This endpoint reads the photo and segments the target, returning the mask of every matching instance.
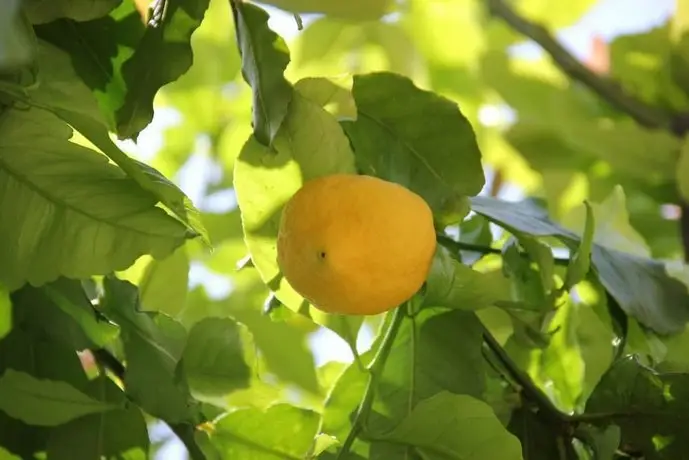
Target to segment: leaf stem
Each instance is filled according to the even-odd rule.
[[[455,251],[467,251],[476,252],[482,254],[495,254],[499,255],[502,254],[501,249],[488,246],[480,245],[458,241],[451,238],[445,235],[437,234],[437,242],[448,249]],[[569,258],[560,258],[554,257],[554,262],[556,265],[565,266],[569,265]],[[528,254],[524,252],[520,252],[520,255],[524,257],[528,257]]]
[[[581,83],[597,94],[611,105],[624,112],[641,125],[650,128],[670,129],[672,119],[662,111],[644,102],[625,92],[618,83],[597,74],[584,65],[563,47],[544,26],[520,16],[503,0],[485,0],[489,13],[493,16],[501,19],[513,29],[524,36],[536,42],[552,59],[564,73],[574,80]]]
[[[378,383],[405,314],[405,304],[399,306],[394,310],[392,319],[380,346],[377,351],[368,368],[369,372],[369,376],[362,400],[355,416],[352,427],[335,460],[343,459],[349,452],[355,440],[365,425],[373,403],[375,388]]]

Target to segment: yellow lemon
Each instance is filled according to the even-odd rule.
[[[409,299],[420,289],[427,277],[436,247],[436,241],[432,212],[425,200],[401,185],[369,176],[350,174],[335,174],[307,181],[289,200],[282,212],[277,245],[279,266],[284,277],[297,292],[315,306],[324,312],[354,315],[373,315],[389,310]]]

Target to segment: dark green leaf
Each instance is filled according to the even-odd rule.
[[[521,440],[523,458],[529,460],[549,460],[558,459],[560,456],[559,438],[560,434],[554,424],[549,420],[535,412],[528,407],[520,407],[513,411],[512,415],[508,424],[507,429]]]
[[[660,333],[671,333],[681,330],[689,318],[689,309],[685,308],[689,300],[688,288],[667,273],[665,265],[660,261],[610,248],[594,242],[591,251],[591,259],[602,284],[625,312]],[[485,197],[476,197],[472,200],[472,209],[511,231],[520,231],[536,236],[556,236],[572,244],[581,240],[576,234],[551,221],[544,211],[527,202],[511,203]]]
[[[94,399],[64,382],[55,380],[41,380],[23,372],[7,369],[0,378],[0,410],[11,416],[31,425],[44,426],[54,426],[62,424],[85,415],[117,409],[119,405]]]
[[[639,451],[642,457],[651,460],[683,458],[689,454],[689,432],[687,428],[689,420],[689,374],[676,373],[660,374],[643,365],[634,357],[630,356],[616,362],[602,378],[586,405],[586,414],[608,414],[601,423],[614,423],[620,426],[622,442],[628,449]]]
[[[505,460],[522,460],[520,441],[504,429],[490,406],[479,400],[463,394],[454,394],[447,391],[442,391],[419,402],[407,417],[402,420],[392,431],[382,438],[398,443],[416,446],[422,457],[442,460],[482,460],[491,458]]]
[[[284,404],[278,404],[272,406],[264,412],[257,409],[242,409],[231,412],[217,422],[211,440],[221,454],[221,458],[249,458],[259,460],[300,460],[304,459],[311,446],[319,426],[320,418],[316,412]]]
[[[89,88],[80,81],[70,63],[67,55],[48,43],[41,41],[39,45],[39,64],[46,68],[51,68],[51,72],[42,78],[42,82],[36,91],[31,92],[26,102],[49,110],[76,129],[106,155],[112,159],[122,170],[142,188],[141,195],[145,191],[151,194],[151,198],[161,202],[174,213],[177,218],[186,225],[191,237],[199,235],[208,243],[208,235],[202,224],[200,214],[185,194],[175,185],[153,168],[129,157],[117,147],[111,139],[105,122]]]
[[[28,281],[38,286],[61,276],[81,278],[125,268],[146,252],[158,258],[167,255],[184,242],[186,235],[185,227],[155,206],[155,200],[102,155],[70,142],[71,129],[49,113],[38,109],[5,111],[0,120],[0,186],[5,190],[14,190],[11,196],[6,194],[0,196],[5,218],[0,226],[0,257],[4,262],[0,267],[0,277],[11,291]],[[38,250],[40,258],[34,257]]]
[[[192,391],[209,396],[219,396],[229,393],[234,390],[249,387],[250,369],[245,361],[242,343],[240,336],[240,326],[230,319],[209,317],[202,320],[194,325],[189,334],[183,356],[184,367]]]
[[[173,254],[162,260],[152,260],[147,266],[138,285],[139,286],[142,308],[147,311],[158,311],[174,317],[185,307],[187,293],[190,263],[186,248],[184,246],[177,249]]]
[[[193,59],[190,41],[192,33],[199,27],[210,0],[166,0],[160,18],[152,18],[139,42],[133,55],[122,64],[122,77],[130,83],[123,104],[117,112],[117,132],[120,138],[136,138],[139,134],[153,119],[153,101],[156,94],[163,85],[174,81],[189,69]]]
[[[81,22],[96,19],[105,16],[122,2],[121,0],[52,0],[48,2],[41,0],[24,0],[24,7],[30,21],[35,24],[47,23],[60,18],[70,18]]]
[[[86,415],[59,426],[52,430],[47,444],[47,455],[52,460],[90,460],[98,458],[125,458],[129,460],[143,460],[148,459],[149,439],[145,420],[140,410],[132,405],[126,408],[118,409],[98,414]],[[124,393],[110,380],[104,375],[89,383],[86,392],[103,402],[120,405],[125,401]]]
[[[180,422],[194,419],[194,409],[187,382],[178,366],[186,341],[186,331],[182,325],[162,314],[141,312],[139,306],[138,290],[133,284],[107,276],[103,281],[105,294],[103,301],[103,311],[114,321],[119,324],[127,363],[127,369],[124,382],[128,393],[146,412],[170,422]]]
[[[593,460],[614,460],[616,452],[620,446],[621,432],[620,428],[615,425],[611,425],[605,428],[601,428],[590,425],[583,425],[578,427],[576,435],[580,439],[591,449],[594,454]]]
[[[317,13],[348,20],[371,20],[378,19],[385,14],[390,12],[393,2],[392,0],[351,0],[344,2],[336,0],[267,0],[266,3],[294,13]]]
[[[428,201],[437,216],[449,222],[458,222],[468,212],[465,197],[479,193],[485,181],[481,163],[481,156],[472,127],[455,103],[431,92],[420,89],[409,79],[392,73],[382,72],[354,77],[353,93],[357,108],[357,120],[341,122],[352,143],[359,167],[366,173],[399,183],[411,189]]]
[[[242,59],[242,73],[246,82],[251,86],[253,94],[253,128],[256,139],[265,146],[272,144],[287,114],[292,94],[291,86],[283,74],[290,60],[289,51],[283,39],[271,30],[268,25],[269,15],[262,9],[246,2],[234,2],[236,32]]]
[[[508,280],[497,270],[485,273],[477,271],[459,262],[449,255],[443,247],[438,247],[434,256],[427,282],[423,304],[427,306],[441,306],[463,310],[476,310],[494,305],[498,301],[510,301],[510,285]]]

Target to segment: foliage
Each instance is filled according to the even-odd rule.
[[[148,459],[160,452],[160,431],[179,437],[191,459],[556,459],[687,458],[689,275],[682,256],[689,237],[666,209],[689,209],[689,175],[686,13],[681,7],[666,23],[646,32],[618,37],[611,44],[609,69],[593,71],[567,54],[548,30],[574,24],[594,1],[497,0],[313,1],[157,0],[150,5],[140,0],[9,0],[0,5],[0,453],[2,459]],[[284,202],[308,179],[336,172],[369,174],[404,185],[422,196],[433,209],[439,245],[426,284],[412,299],[387,314],[364,318],[325,314],[304,300],[281,275],[276,260],[277,227]],[[551,56],[529,61],[507,51],[526,37],[538,41]],[[321,356],[341,344],[352,359],[323,361]],[[515,119],[485,120],[484,113],[508,106]],[[179,117],[161,129],[159,119]],[[160,148],[150,141],[162,133]],[[524,196],[506,196],[512,187]]]

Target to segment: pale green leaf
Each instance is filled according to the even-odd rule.
[[[521,0],[515,3],[515,8],[519,13],[536,22],[542,24],[551,29],[557,29],[570,26],[579,21],[582,15],[597,3],[597,0],[577,0],[571,1],[565,4],[555,3],[549,0]]]
[[[392,73],[382,72],[365,75],[354,76],[353,93],[357,108],[357,120],[341,122],[352,144],[358,165],[364,173],[402,184],[423,197],[431,206],[437,217],[452,222],[458,222],[468,212],[465,197],[477,194],[484,185],[484,176],[481,164],[481,156],[471,124],[454,103],[433,93],[420,89],[410,79]]]
[[[106,157],[69,141],[71,129],[49,113],[38,109],[5,111],[0,119],[0,184],[5,193],[0,196],[0,207],[5,218],[0,226],[0,255],[4,263],[0,269],[0,276],[9,289],[15,289],[27,281],[39,285],[62,276],[80,278],[126,268],[142,255],[150,254],[157,258],[167,256],[187,238],[187,232],[183,225],[155,206],[155,199],[124,174],[122,170],[108,162]]]
[[[177,249],[173,254],[162,260],[151,260],[147,266],[138,284],[140,292],[142,309],[149,311],[159,311],[174,317],[184,308],[188,289],[190,263],[186,248],[184,246]]]
[[[240,336],[240,326],[230,319],[209,317],[200,321],[193,326],[189,333],[183,355],[184,367],[192,392],[209,396],[217,396],[227,394],[234,390],[249,387],[250,369],[244,359],[243,347]]]
[[[287,114],[293,90],[283,75],[290,59],[289,51],[283,39],[271,30],[268,25],[269,15],[259,7],[245,2],[236,2],[235,7],[235,18],[238,44],[241,52],[242,62],[242,73],[246,82],[251,86],[253,93],[253,124],[254,134],[259,143],[267,146],[272,144]]]
[[[7,368],[0,378],[0,409],[12,417],[23,421],[28,424],[40,426],[54,426],[62,424],[85,415],[117,409],[119,405],[94,399],[62,381],[38,379],[26,373]]]
[[[417,447],[422,457],[442,460],[482,460],[491,458],[505,460],[522,460],[521,447],[519,440],[504,428],[489,405],[471,396],[443,391],[419,402],[407,417],[401,420],[400,424],[391,432],[386,434],[382,439]]]
[[[231,412],[220,419],[215,425],[211,440],[221,454],[221,458],[243,458],[259,460],[301,460],[305,458],[310,448],[319,426],[320,418],[319,413],[285,404],[278,404],[268,408],[265,412],[258,409],[241,409]]]
[[[267,0],[263,2],[291,12],[304,14],[309,13],[316,13],[323,14],[337,18],[360,21],[377,19],[389,12],[393,2],[392,0],[349,0],[345,2],[338,0]]]

